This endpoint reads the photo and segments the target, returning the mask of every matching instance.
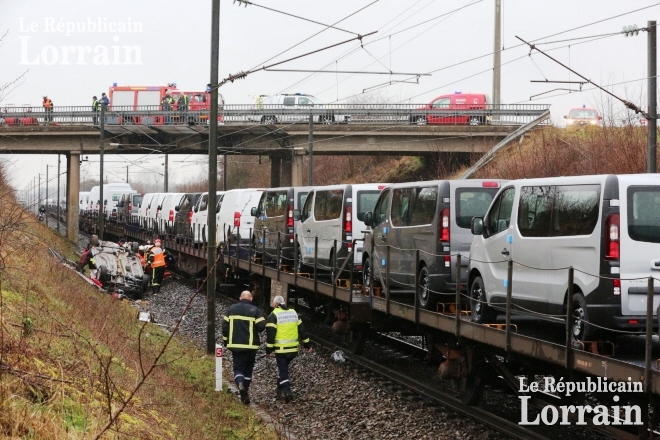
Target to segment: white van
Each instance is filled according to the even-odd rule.
[[[506,302],[507,260],[513,259],[512,295],[514,312],[534,312],[537,318],[549,315],[566,315],[568,266],[574,267],[573,313],[576,318],[573,328],[573,336],[579,340],[588,339],[597,329],[587,322],[609,329],[643,329],[646,323],[647,279],[660,272],[660,174],[639,174],[635,175],[599,175],[516,180],[503,185],[484,217],[474,217],[471,230],[475,235],[470,251],[469,289],[473,320],[477,322],[492,322]],[[660,284],[655,287],[653,311],[660,305]],[[653,323],[657,329],[657,316]]]
[[[190,225],[193,238],[193,244],[198,245],[202,243],[207,243],[208,211],[208,192],[205,192],[198,198],[197,202],[193,208],[193,212]],[[216,191],[216,213],[223,200],[224,191]]]
[[[87,209],[88,205],[90,192],[79,192],[79,214],[80,216],[84,215]]]
[[[112,183],[108,184],[105,184],[103,188],[103,193],[105,209],[105,214],[107,219],[117,220],[117,211],[119,202],[124,194],[137,194],[137,191],[132,189],[128,183]]]
[[[147,225],[147,220],[146,222],[148,208],[150,205],[151,201],[156,194],[157,193],[146,193],[143,197],[141,202],[138,208],[138,223],[141,228],[146,229]]]
[[[161,213],[159,221],[159,230],[167,234],[173,233],[176,210],[174,210],[185,193],[168,193],[161,204]]]
[[[386,184],[378,183],[368,184],[345,184],[317,187],[313,188],[308,194],[301,211],[294,212],[294,218],[299,221],[296,227],[298,252],[298,271],[302,271],[303,265],[313,265],[315,256],[315,243],[318,236],[317,266],[323,269],[329,270],[334,267],[336,258],[338,268],[342,266],[352,249],[354,239],[358,240],[351,263],[356,271],[362,271],[363,232],[366,228],[364,221],[364,214],[373,210],[376,202],[382,190]],[[335,239],[337,243],[336,256],[334,250],[334,243]]]
[[[89,193],[88,198],[87,206],[85,211],[86,215],[94,217],[98,215],[99,197],[100,197],[99,192],[99,186],[93,186]]]
[[[266,189],[246,188],[248,189],[234,189],[225,192],[221,206],[216,215],[217,228],[216,241],[218,245],[227,241],[227,237],[231,237],[232,243],[236,243],[236,241],[240,236],[240,243],[249,243],[251,236],[251,232],[254,228],[255,219],[251,214],[252,208],[257,207],[262,194]]]
[[[163,201],[167,195],[167,193],[155,193],[148,206],[147,207],[145,215],[146,229],[153,231],[157,231],[161,212],[161,206]]]

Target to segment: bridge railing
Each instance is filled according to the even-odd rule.
[[[449,108],[433,108],[423,104],[334,104],[307,106],[291,106],[244,104],[230,104],[218,109],[218,124],[309,124],[310,115],[315,124],[450,125],[523,125],[535,119],[550,107],[545,104],[454,105]],[[209,125],[209,111],[197,109],[178,109],[176,105],[171,108],[156,106],[108,106],[104,121],[106,125],[141,125],[146,126],[169,125]],[[101,112],[92,110],[91,106],[59,106],[49,110],[42,107],[9,107],[0,107],[0,125],[12,126],[39,125],[99,125]]]

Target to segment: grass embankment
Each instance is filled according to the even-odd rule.
[[[474,177],[479,178],[492,178],[513,179],[577,175],[646,173],[647,135],[647,128],[628,125],[620,127],[586,127],[579,129],[567,129],[552,127],[535,130],[520,144],[514,142],[499,154],[497,158],[480,170]]]
[[[169,336],[157,326],[137,321],[134,307],[94,290],[49,254],[48,247],[54,248],[72,259],[76,258],[70,245],[17,206],[7,185],[0,183],[0,438],[60,439],[65,438],[241,439],[269,439],[278,437],[257,419],[254,413],[229,394],[214,392],[214,358],[176,339],[172,340],[150,375],[144,378]],[[104,431],[112,416],[117,419]]]

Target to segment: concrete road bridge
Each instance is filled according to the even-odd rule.
[[[319,155],[427,155],[441,153],[487,153],[494,147],[549,119],[549,105],[536,104],[498,105],[482,105],[478,108],[427,108],[420,104],[388,105],[317,105],[305,108],[246,105],[225,105],[218,113],[218,154],[268,155],[271,161],[271,186],[303,185],[303,159],[309,152],[310,132],[313,137],[313,153]],[[105,154],[144,154],[152,150],[164,154],[208,154],[209,111],[164,111],[160,106],[126,107],[110,107],[104,110],[104,117],[86,107],[55,107],[51,113],[40,107],[0,107],[0,153],[23,154],[65,154],[67,159],[67,206],[78,206],[80,155],[100,153],[100,126],[103,121],[104,149]],[[79,220],[71,218],[68,224],[77,225]]]

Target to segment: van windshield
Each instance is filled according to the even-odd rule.
[[[660,186],[632,186],[628,188],[628,234],[633,240],[638,241],[656,243],[660,243]]]
[[[470,229],[473,217],[483,217],[486,213],[494,197],[499,188],[462,188],[456,190],[456,222],[458,227]]]
[[[357,191],[357,215],[360,219],[364,213],[373,211],[376,203],[381,192],[380,190],[368,190],[363,191]]]

